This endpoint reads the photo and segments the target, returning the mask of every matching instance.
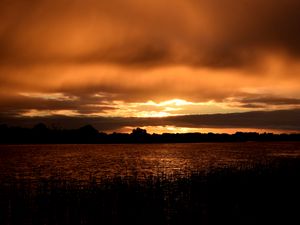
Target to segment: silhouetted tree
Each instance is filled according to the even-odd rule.
[[[85,135],[89,135],[94,136],[98,134],[99,133],[98,130],[91,125],[86,125],[84,126],[80,128],[79,127],[79,132]]]
[[[132,130],[131,137],[133,137],[133,141],[136,142],[141,143],[151,141],[148,139],[150,136],[145,129],[137,128]]]
[[[139,128],[134,129],[132,131],[132,135],[137,136],[146,136],[148,134],[147,131],[147,130]]]

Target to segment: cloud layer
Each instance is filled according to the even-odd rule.
[[[77,117],[55,116],[34,118],[28,117],[8,118],[4,116],[0,116],[0,123],[6,122],[12,125],[32,126],[36,124],[37,121],[45,123],[49,126],[68,128],[78,128],[87,124],[92,124],[100,131],[108,131],[121,130],[127,127],[166,127],[168,126],[182,128],[199,128],[200,133],[202,128],[218,128],[214,130],[221,132],[225,128],[234,128],[235,130],[248,129],[257,129],[258,131],[265,130],[275,130],[281,132],[300,132],[300,110],[281,110],[279,111],[275,111],[263,112],[259,111],[239,113],[218,114],[206,115],[191,115],[155,118],[136,118],[132,117],[128,118],[120,117]],[[166,133],[167,129],[164,130]]]
[[[167,0],[163,1],[149,0],[113,0],[109,1],[95,0],[2,0],[0,6],[0,110],[6,117],[33,117],[63,115],[84,117],[99,116],[136,117],[140,116],[229,113],[256,110],[293,110],[300,108],[300,30],[298,24],[300,20],[300,2],[296,0],[223,0]],[[162,105],[176,98],[188,104],[180,105]]]
[[[81,63],[110,63],[120,65],[145,66],[176,64],[186,64],[194,66],[225,67],[248,66],[256,62],[259,57],[267,51],[279,51],[298,58],[300,51],[300,46],[299,42],[300,34],[298,27],[300,4],[298,0],[279,0],[275,2],[271,0],[262,1],[256,0],[227,0],[221,1],[189,0],[185,1],[177,0],[155,1],[147,0],[143,1],[135,0],[129,0],[125,2],[120,0],[105,1],[87,0],[47,0],[39,1],[5,0],[1,2],[0,47],[1,51],[0,62],[13,64],[58,63],[72,62]]]

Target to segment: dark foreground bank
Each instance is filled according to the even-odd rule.
[[[108,224],[152,225],[167,224],[171,225],[196,224],[300,224],[300,191],[300,160],[291,158],[276,160],[267,164],[252,165],[246,168],[233,169],[229,168],[221,169],[208,172],[192,172],[190,176],[185,177],[171,176],[160,174],[139,179],[135,176],[106,178],[97,181],[91,176],[90,181],[86,182],[75,180],[66,180],[60,177],[54,177],[43,180],[10,179],[1,181],[0,188],[0,224],[7,225],[19,225],[26,224],[47,225]]]

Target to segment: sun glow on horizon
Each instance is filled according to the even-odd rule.
[[[220,102],[216,102],[211,100],[206,102],[193,102],[187,101],[183,99],[172,99],[169,100],[158,102],[151,100],[145,102],[141,102],[127,103],[123,101],[115,101],[111,104],[114,106],[114,109],[105,110],[104,112],[93,114],[95,116],[126,117],[163,117],[184,115],[191,114],[207,114],[220,113],[241,112],[247,110],[236,107],[228,107],[226,103]]]
[[[150,100],[146,102],[136,102],[114,101],[107,101],[97,104],[87,104],[86,106],[92,108],[91,113],[85,114],[77,110],[44,110],[30,109],[20,114],[20,116],[27,117],[34,117],[32,116],[42,117],[54,115],[79,116],[86,117],[132,117],[143,118],[156,117],[160,118],[164,117],[185,115],[198,114],[226,113],[247,111],[246,109],[242,109],[235,105],[229,106],[232,102],[217,102],[212,100],[204,102],[193,102],[182,99],[175,98],[169,100],[157,102],[157,101]],[[24,93],[21,95],[28,97],[39,99],[55,100],[60,101],[67,101],[76,103],[76,97],[66,96],[60,93],[51,94],[29,93]],[[103,97],[99,95],[95,96],[100,98]],[[101,109],[97,113],[97,108]]]
[[[297,133],[297,131],[293,130],[284,130],[274,129],[252,128],[207,128],[209,127],[203,128],[187,127],[183,127],[171,126],[168,125],[164,126],[142,126],[139,128],[144,129],[150,134],[158,134],[169,133],[173,134],[180,133],[210,133],[225,134],[223,133],[229,134],[233,134],[237,132],[247,132],[266,133],[273,133],[277,134],[284,133]],[[124,127],[118,130],[112,131],[114,132],[127,133],[131,133],[134,128],[135,130],[135,127],[127,126],[129,127]]]

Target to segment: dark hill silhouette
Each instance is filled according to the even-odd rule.
[[[186,143],[209,142],[233,142],[256,141],[300,141],[300,134],[284,134],[262,133],[261,134],[254,132],[238,132],[234,134],[194,133],[172,134],[168,133],[158,134],[149,134],[146,130],[139,128],[133,129],[132,134],[122,133],[116,133],[108,134],[100,132],[91,125],[87,125],[79,128],[80,129],[66,129],[48,128],[45,124],[39,123],[32,128],[16,127],[10,127],[5,124],[0,125],[0,144],[28,144],[43,143],[47,144],[56,143],[101,143]]]

